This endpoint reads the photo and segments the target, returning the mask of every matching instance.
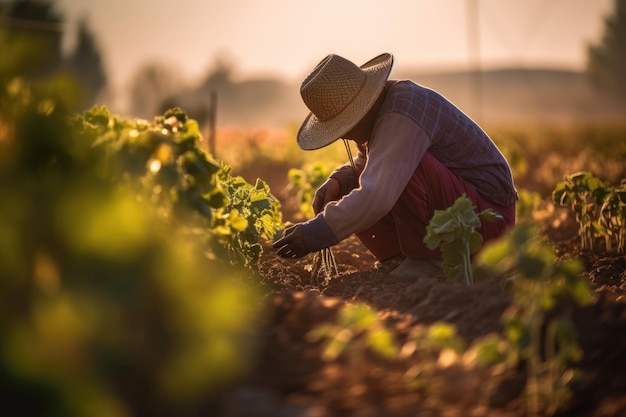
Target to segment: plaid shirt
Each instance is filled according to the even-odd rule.
[[[491,139],[474,121],[439,93],[410,81],[388,81],[386,97],[379,114],[390,113],[399,113],[411,119],[422,128],[431,139],[431,144],[428,151],[453,172],[470,183],[487,199],[500,206],[509,206],[517,200],[517,192],[514,186],[511,170],[505,158]]]

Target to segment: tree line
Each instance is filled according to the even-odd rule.
[[[3,84],[17,75],[34,81],[52,77],[72,77],[79,84],[73,95],[75,109],[83,110],[97,104],[101,104],[108,93],[110,98],[109,78],[104,63],[105,57],[86,19],[81,19],[77,25],[77,41],[74,48],[66,54],[61,50],[66,18],[55,6],[55,0],[10,0],[0,4],[0,48],[9,59],[0,59],[0,80]],[[188,86],[177,77],[175,68],[168,67],[168,63],[147,63],[138,69],[129,87],[130,95],[129,112],[138,117],[159,113],[172,105],[188,105],[191,116],[201,120],[206,117],[207,110],[202,103],[207,101],[209,92],[219,90],[221,106],[237,108],[244,112],[243,119],[250,118],[263,107],[274,108],[276,114],[279,105],[289,93],[284,90],[288,87],[274,80],[258,80],[237,85],[230,79],[232,64],[218,58],[214,69],[197,88]],[[605,17],[603,36],[594,44],[587,45],[587,58],[585,74],[593,87],[604,93],[615,97],[620,101],[626,101],[626,0],[614,0],[613,12]],[[240,98],[246,102],[255,101],[249,112],[241,108]],[[258,100],[256,94],[242,92],[245,88],[262,92],[263,100]]]

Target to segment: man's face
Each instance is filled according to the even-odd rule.
[[[371,130],[368,123],[365,123],[365,119],[363,119],[358,123],[352,129],[342,136],[342,139],[347,139],[352,140],[360,144],[366,143],[369,139],[371,132]]]
[[[372,107],[352,129],[342,136],[342,138],[352,140],[361,145],[369,141],[374,127],[381,104],[384,99],[384,94],[381,94],[374,105]]]

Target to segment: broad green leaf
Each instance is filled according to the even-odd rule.
[[[475,254],[481,248],[483,241],[483,236],[479,233],[475,231],[474,231],[470,233],[468,245],[469,247],[469,253],[471,254]]]
[[[461,225],[466,228],[469,229],[477,228],[481,226],[480,220],[476,214],[474,210],[473,206],[467,206],[458,214]]]
[[[503,219],[503,217],[498,213],[490,209],[489,209],[482,211],[479,215],[479,217],[483,220],[491,222]]]
[[[555,187],[552,192],[552,200],[555,204],[562,205],[567,205],[569,202],[564,199],[567,195],[567,187],[565,183],[563,182],[559,182]]]
[[[248,222],[245,218],[241,216],[237,210],[232,210],[228,216],[230,227],[234,230],[240,232],[246,230],[248,226]]]

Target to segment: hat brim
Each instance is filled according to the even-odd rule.
[[[302,150],[315,150],[331,144],[353,128],[373,106],[382,91],[391,71],[393,63],[393,55],[386,53],[378,56],[359,67],[365,72],[366,78],[362,89],[354,99],[341,113],[329,120],[321,121],[313,114],[309,113],[303,122],[297,134],[297,143]]]

